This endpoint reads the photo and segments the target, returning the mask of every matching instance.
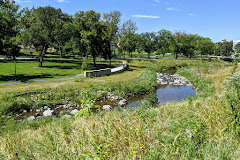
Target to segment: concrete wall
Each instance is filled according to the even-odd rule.
[[[116,68],[111,69],[109,68],[97,70],[88,71],[84,71],[84,77],[97,77],[106,76],[118,73],[124,72],[127,68],[127,63],[125,61],[121,61],[123,62],[119,65],[121,66]]]

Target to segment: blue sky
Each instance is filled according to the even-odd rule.
[[[226,38],[228,40],[240,40],[240,28],[239,13],[240,0],[15,0],[17,4],[19,4],[23,7],[34,7],[51,5],[56,8],[61,8],[63,12],[70,14],[74,14],[79,11],[94,10],[103,13],[109,12],[115,10],[122,12],[122,22],[131,19],[137,23],[139,33],[144,32],[155,32],[164,29],[174,32],[179,31],[183,31],[187,33],[198,34],[202,36],[211,38],[215,42],[220,41]]]

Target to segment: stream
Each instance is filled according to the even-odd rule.
[[[183,77],[179,75],[175,74],[177,70],[167,70],[160,73],[157,73],[159,86],[158,87],[155,91],[155,92],[145,95],[140,95],[126,98],[127,104],[122,106],[128,108],[137,107],[141,105],[144,100],[148,100],[150,98],[155,100],[159,105],[163,104],[167,102],[177,101],[181,101],[196,94],[194,89],[193,88],[191,83]],[[32,120],[41,118],[44,114],[45,111],[51,111],[50,116],[55,115],[60,118],[61,112],[65,112],[67,116],[73,115],[75,114],[81,109],[79,105],[76,106],[76,104],[73,104],[68,107],[65,107],[68,105],[60,105],[55,107],[51,109],[46,106],[46,108],[38,109],[28,112],[23,112],[19,114],[14,118],[20,121],[28,117],[28,120]],[[118,105],[118,104],[121,99],[111,101],[110,99],[103,99],[102,101],[98,101],[94,102],[95,106],[101,107],[97,109],[93,109],[93,111],[97,111],[97,110],[102,108],[102,106],[106,105],[110,105],[109,107],[112,109],[119,106]]]

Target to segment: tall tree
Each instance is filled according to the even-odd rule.
[[[19,35],[18,35],[20,32],[19,23],[20,15],[19,10],[19,6],[15,4],[15,2],[14,1],[4,0],[0,0],[0,52],[5,55],[11,56],[13,60],[19,52],[19,48],[20,49],[18,46],[19,42]]]
[[[171,45],[171,46],[173,49],[173,55],[174,53],[176,60],[178,57],[178,55],[183,53],[184,51],[184,42],[185,44],[184,40],[186,39],[184,39],[186,35],[186,33],[180,32],[176,32],[173,36],[173,38],[171,42],[172,42]]]
[[[105,25],[107,26],[105,34],[105,43],[108,43],[106,44],[105,45],[105,50],[107,50],[105,54],[107,58],[111,60],[112,56],[112,53],[110,48],[106,48],[106,47],[110,47],[111,44],[115,46],[117,46],[117,33],[119,29],[119,25],[121,16],[121,13],[118,11],[113,11],[109,13],[104,13],[103,16],[103,20],[105,21]]]
[[[233,43],[231,42],[219,42],[217,45],[217,51],[219,55],[224,56],[230,56],[233,51]]]
[[[156,37],[154,32],[148,33],[147,31],[146,33],[142,33],[141,35],[143,43],[142,44],[143,50],[148,53],[148,57],[150,60],[150,54],[154,52],[156,49]]]
[[[162,53],[164,58],[165,53],[170,52],[170,46],[173,36],[172,38],[172,33],[170,31],[166,30],[162,29],[164,30],[161,30],[159,31],[157,36],[156,37],[157,40],[156,45],[156,49]]]
[[[106,27],[102,21],[100,21],[101,16],[100,13],[98,13],[92,10],[89,10],[84,13],[85,12],[79,12],[75,14],[74,22],[75,24],[76,32],[79,37],[75,37],[76,42],[79,47],[79,50],[84,54],[93,56],[92,57],[94,62],[94,66],[96,66],[96,57],[101,54],[101,53],[106,52],[106,48],[110,48],[110,46],[105,47],[106,43],[106,39],[104,39],[105,34],[103,33],[106,33]]]
[[[204,55],[209,55],[214,53],[214,49],[215,45],[210,38],[206,38],[202,37],[200,39],[196,41],[196,52],[201,55],[201,57]]]
[[[131,20],[127,20],[127,21],[123,23],[121,28],[120,31],[119,35],[120,39],[119,45],[123,48],[124,51],[129,52],[127,53],[131,54],[131,58],[132,57],[132,53],[135,49],[136,45],[135,33],[137,30],[137,28],[136,23]]]
[[[24,46],[34,46],[39,53],[39,67],[42,67],[44,56],[46,52],[49,47],[53,46],[54,43],[58,43],[57,38],[59,34],[60,34],[64,24],[68,19],[68,15],[63,13],[60,9],[56,9],[52,7],[48,6],[46,7],[40,7],[36,9],[31,9],[30,11],[26,11],[25,17],[23,17],[29,20],[27,21],[26,21],[24,30],[22,34],[22,38]]]

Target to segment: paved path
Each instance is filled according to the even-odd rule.
[[[84,75],[83,74],[79,74],[81,75],[77,75],[72,77],[56,78],[52,79],[38,80],[27,81],[21,82],[14,82],[0,83],[0,86],[7,86],[11,85],[24,84],[28,83],[41,82],[51,81],[64,80],[72,79],[77,78],[84,77]]]

